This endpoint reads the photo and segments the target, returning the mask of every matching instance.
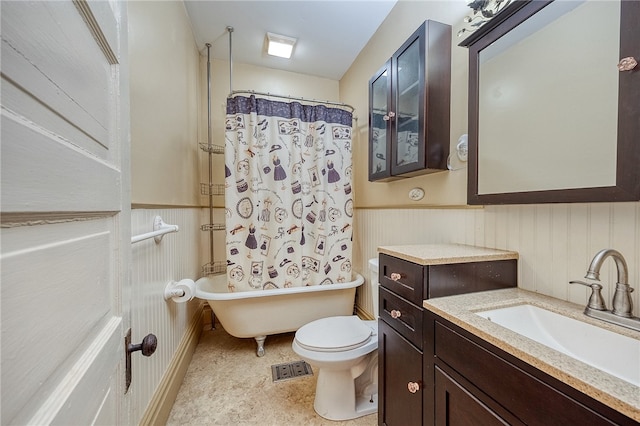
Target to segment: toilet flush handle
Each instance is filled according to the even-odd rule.
[[[416,393],[421,387],[421,383],[419,382],[408,382],[407,388],[410,393]]]

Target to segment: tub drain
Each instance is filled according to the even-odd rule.
[[[283,381],[305,376],[309,375],[313,375],[313,373],[310,365],[304,361],[298,361],[294,362],[274,365],[271,365],[273,382]]]

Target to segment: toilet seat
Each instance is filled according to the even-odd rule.
[[[324,352],[342,352],[358,348],[369,342],[373,334],[373,330],[360,319],[356,315],[350,316],[338,316],[319,319],[305,325],[296,332],[295,339],[300,347],[311,351]]]

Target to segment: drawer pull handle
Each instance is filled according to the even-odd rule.
[[[409,392],[412,393],[416,393],[421,388],[420,383],[416,382],[409,382],[407,386]]]
[[[401,316],[401,311],[397,310],[392,310],[390,313],[391,317],[395,319],[400,318]]]
[[[391,272],[390,279],[394,281],[399,281],[401,278],[402,277],[400,273],[394,273],[396,272],[392,273]]]

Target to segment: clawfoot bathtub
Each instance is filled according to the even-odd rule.
[[[300,327],[314,320],[326,317],[353,314],[356,287],[360,286],[365,281],[361,275],[355,274],[351,282],[311,286],[239,292],[228,292],[226,275],[203,277],[196,282],[196,297],[207,301],[224,329],[232,336],[240,338],[255,338],[257,345],[257,356],[264,356],[264,342],[267,335],[296,331]]]

